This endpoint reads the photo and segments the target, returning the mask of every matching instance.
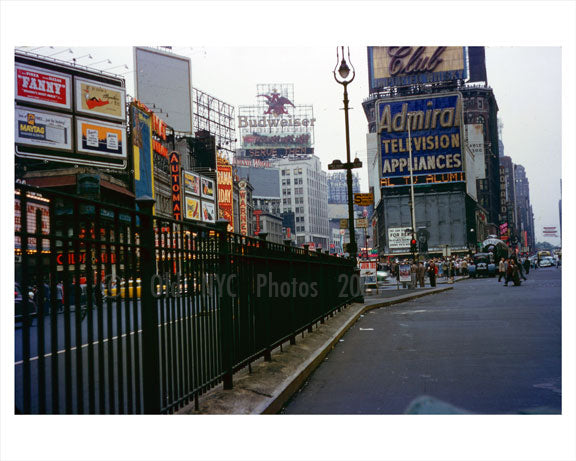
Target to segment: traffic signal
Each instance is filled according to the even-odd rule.
[[[410,250],[412,253],[416,253],[417,251],[417,242],[415,238],[412,238],[410,244]]]

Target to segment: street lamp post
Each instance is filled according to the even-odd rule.
[[[412,231],[412,239],[416,239],[416,226],[415,211],[414,192],[413,169],[413,162],[411,142],[411,114],[408,114],[407,120],[408,128],[408,137],[409,159],[410,185],[410,193],[411,197],[410,202],[411,209]],[[418,251],[415,252],[414,259],[418,259]]]
[[[354,208],[352,181],[352,168],[362,168],[362,162],[356,158],[352,163],[350,159],[350,149],[348,107],[349,102],[348,97],[347,86],[355,79],[355,71],[350,61],[349,48],[348,48],[347,58],[344,52],[344,47],[337,47],[337,62],[336,67],[333,72],[336,82],[342,85],[344,89],[344,97],[343,101],[344,105],[346,145],[346,163],[344,164],[337,160],[328,166],[328,170],[344,169],[346,170],[348,201],[349,229],[350,239],[348,252],[352,258],[356,259],[357,255],[357,247],[354,223]]]

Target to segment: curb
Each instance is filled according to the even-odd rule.
[[[281,410],[283,406],[298,390],[334,347],[339,340],[354,324],[364,313],[370,310],[378,308],[385,307],[426,296],[440,293],[454,289],[450,286],[448,287],[436,288],[432,290],[419,293],[406,294],[383,301],[371,304],[365,305],[361,308],[343,325],[338,329],[334,336],[321,346],[309,359],[304,362],[292,376],[285,380],[277,391],[269,398],[253,410],[250,414],[276,414]]]

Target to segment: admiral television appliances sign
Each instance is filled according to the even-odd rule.
[[[462,129],[461,99],[458,93],[424,97],[413,97],[379,100],[376,104],[376,111],[378,119],[378,145],[382,168],[381,173],[381,187],[388,187],[410,185],[410,171],[409,154],[412,150],[412,166],[415,185],[423,185],[441,182],[460,182],[465,180],[464,167],[462,152]]]

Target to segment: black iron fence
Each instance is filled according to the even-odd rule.
[[[153,200],[137,200],[138,210],[17,184],[15,191],[15,403],[17,413],[111,414],[116,413],[170,413],[188,404],[219,383],[227,389],[232,387],[234,373],[261,357],[269,360],[272,349],[288,341],[295,343],[296,336],[360,295],[353,261],[226,232],[226,226],[197,224],[153,216]]]

